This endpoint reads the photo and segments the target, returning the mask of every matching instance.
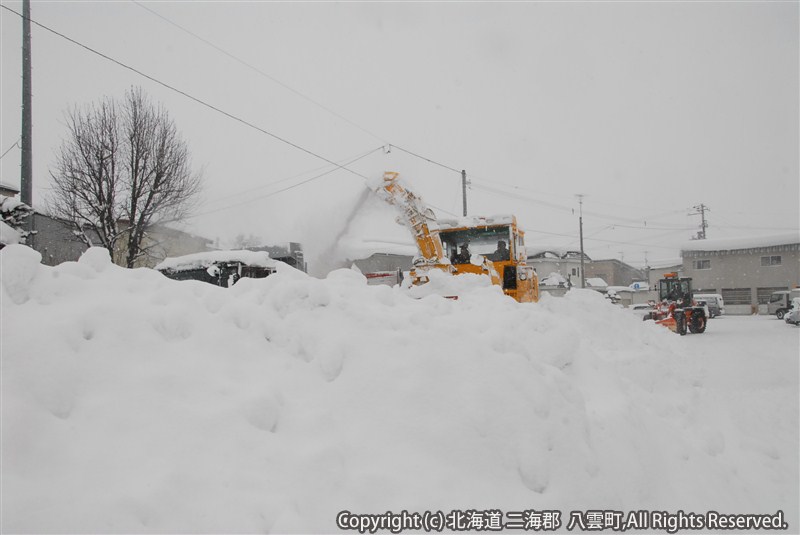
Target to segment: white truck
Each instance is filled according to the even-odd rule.
[[[800,288],[795,288],[791,290],[786,290],[776,291],[771,294],[768,304],[768,314],[772,315],[773,313],[779,319],[783,319],[785,314],[788,312],[791,307],[791,302],[793,298],[800,297]]]

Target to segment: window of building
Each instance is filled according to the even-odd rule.
[[[576,268],[572,268],[572,275],[575,276],[577,275],[577,271]]]
[[[730,289],[722,288],[721,293],[724,301],[726,305],[752,305],[751,288],[740,288]]]
[[[761,256],[761,266],[776,266],[781,265],[782,261],[781,255],[774,255],[770,256]]]
[[[710,260],[706,259],[704,260],[694,260],[693,263],[693,268],[696,270],[704,270],[711,269]]]
[[[761,288],[757,288],[757,296],[758,304],[766,304],[770,302],[771,297],[774,292],[783,290],[787,290],[787,287],[763,287]],[[776,296],[777,300],[781,299],[780,295]]]

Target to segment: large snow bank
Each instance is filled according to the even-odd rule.
[[[75,263],[43,267],[32,250],[14,244],[2,250],[2,532],[334,532],[336,513],[500,508],[506,510],[592,508],[752,512],[796,511],[793,474],[770,473],[772,487],[737,476],[738,463],[766,462],[740,452],[740,446],[693,413],[693,403],[702,393],[703,380],[687,371],[692,358],[682,338],[611,305],[593,290],[572,290],[562,299],[544,295],[538,304],[519,304],[479,281],[473,292],[463,286],[458,301],[430,295],[414,300],[400,287],[368,286],[363,276],[351,270],[334,271],[323,281],[284,266],[267,279],[243,279],[229,290],[196,281],[175,282],[150,269],[120,269],[94,249]],[[769,451],[785,454],[785,444],[773,444]]]

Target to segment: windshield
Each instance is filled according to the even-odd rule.
[[[688,280],[670,279],[666,279],[659,281],[659,298],[663,300],[665,299],[677,301],[678,300],[685,299],[690,293],[690,289]]]
[[[469,229],[457,231],[440,231],[440,236],[446,256],[454,263],[469,263],[469,255],[478,254],[486,256],[489,260],[496,261],[509,260],[510,256],[509,248],[510,236],[510,229],[507,225],[502,227],[486,227]]]

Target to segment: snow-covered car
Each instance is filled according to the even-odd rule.
[[[786,323],[796,325],[800,325],[800,298],[793,298],[791,303],[791,307],[789,311],[785,313],[784,319]]]
[[[654,310],[654,304],[636,304],[630,306],[629,309],[631,311],[635,314],[641,316],[643,320],[651,319],[651,314]]]

